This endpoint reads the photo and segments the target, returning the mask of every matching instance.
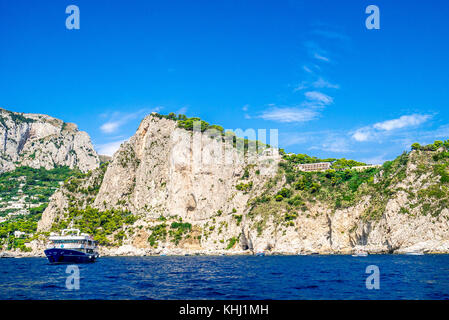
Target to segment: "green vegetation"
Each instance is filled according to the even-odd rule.
[[[355,204],[374,184],[374,176],[381,170],[377,168],[370,168],[363,170],[350,169],[353,167],[365,165],[365,163],[344,159],[321,159],[303,154],[288,154],[284,155],[279,167],[278,174],[267,182],[261,195],[251,200],[249,204],[250,210],[248,216],[253,222],[253,228],[257,229],[257,234],[261,235],[269,220],[276,226],[294,227],[298,216],[305,213],[310,205],[316,202],[322,202],[332,209],[344,208]],[[332,169],[326,171],[304,172],[298,168],[298,164],[325,162],[333,162]]]
[[[365,166],[366,164],[367,163],[360,162],[353,160],[348,160],[344,158],[342,158],[333,162],[332,166],[330,166],[334,169],[344,169],[351,168],[357,166]]]
[[[230,131],[225,132],[222,126],[216,125],[211,125],[207,122],[197,117],[188,118],[184,115],[181,114],[177,115],[175,113],[171,113],[167,115],[162,115],[157,113],[153,113],[153,117],[154,116],[161,119],[169,119],[177,122],[177,126],[186,130],[191,131],[195,130],[196,127],[199,130],[197,131],[206,132],[212,137],[221,137],[222,141],[232,141],[234,147],[244,151],[245,154],[248,150],[252,150],[256,152],[260,152],[270,146],[259,141],[255,141],[244,138],[240,138],[236,136],[234,132]],[[283,150],[278,149],[282,154]]]
[[[82,175],[77,169],[73,170],[66,166],[47,170],[43,168],[37,169],[23,166],[17,168],[13,171],[0,174],[0,217],[4,217],[11,213],[17,212],[19,209],[5,209],[8,205],[24,198],[24,208],[20,210],[25,210],[29,214],[22,214],[13,216],[6,221],[0,223],[0,245],[12,249],[18,248],[23,251],[28,251],[24,244],[34,239],[37,227],[37,223],[48,204],[50,196],[54,193],[61,183],[71,176]],[[20,231],[26,234],[17,240],[14,236],[14,231]]]
[[[167,235],[167,231],[166,229],[167,225],[164,223],[157,225],[150,228],[152,232],[148,239],[148,241],[152,247],[158,248],[158,241],[165,241]]]
[[[15,124],[26,123],[31,123],[36,121],[23,115],[23,113],[17,113],[2,109],[2,111],[8,113],[11,118],[11,119]],[[6,118],[0,115],[0,123],[4,126],[6,127]]]
[[[87,201],[88,203],[93,202],[94,198],[98,193],[105,173],[107,169],[109,163],[107,162],[101,164],[99,168],[95,170],[95,174],[93,174],[93,171],[88,171],[90,172],[84,174],[78,171],[76,172],[70,177],[64,181],[64,185],[65,189],[71,193],[76,194],[80,193],[88,197],[84,198],[91,201]],[[91,178],[93,177],[92,181],[90,181],[88,186],[83,188],[83,186],[86,182],[86,180]],[[77,196],[73,195],[69,195],[69,200],[73,200],[77,199]],[[71,201],[71,206],[76,205]]]
[[[172,238],[172,242],[173,242],[177,245],[182,240],[184,235],[189,233],[191,231],[192,227],[193,226],[189,223],[182,223],[182,221],[178,222],[173,222],[170,227],[169,234]]]
[[[7,250],[18,248],[23,251],[30,251],[24,244],[32,240],[32,234],[36,232],[37,227],[37,223],[41,216],[41,214],[33,214],[35,215],[23,216],[17,216],[11,219],[0,224],[0,240],[1,246],[5,246]],[[17,238],[13,235],[15,231],[25,232],[25,236]]]
[[[297,158],[291,157],[286,158],[294,161],[285,161],[280,164],[281,174],[286,177],[286,184],[275,196],[276,201],[287,200],[287,203],[299,205],[303,204],[302,199],[310,199],[315,198],[320,201],[333,202],[334,208],[346,207],[352,205],[357,198],[357,192],[362,184],[367,183],[372,183],[374,175],[379,171],[376,167],[361,171],[353,170],[348,168],[354,166],[364,164],[351,160],[342,159],[334,161],[334,165],[339,169],[333,169],[322,172],[304,172],[300,170],[295,166]],[[296,196],[295,201],[290,201],[292,196]]]
[[[236,189],[245,193],[247,193],[251,190],[253,186],[253,182],[251,181],[247,183],[243,183],[243,182],[236,185]]]
[[[443,147],[447,150],[449,149],[449,140],[444,141],[436,140],[434,143],[423,146],[422,146],[418,143],[414,143],[411,145],[411,149],[413,150],[424,151],[437,151],[438,148]]]
[[[241,224],[242,218],[244,216],[235,214],[234,213],[233,217],[236,221],[237,226],[239,226]]]
[[[260,236],[269,220],[276,226],[295,226],[295,221],[301,214],[313,218],[313,214],[320,214],[311,212],[307,209],[316,203],[322,204],[333,211],[338,209],[351,207],[365,198],[369,200],[362,214],[363,220],[378,220],[384,215],[386,204],[398,192],[406,192],[408,200],[406,207],[400,208],[399,213],[413,215],[420,214],[438,216],[444,208],[449,208],[449,139],[424,146],[414,143],[411,152],[405,152],[392,161],[387,161],[380,167],[367,168],[362,170],[351,169],[355,166],[361,166],[365,163],[344,159],[320,159],[301,154],[297,155],[284,155],[277,175],[267,183],[262,194],[252,199],[249,204],[249,219],[253,221],[252,226]],[[331,169],[321,172],[304,172],[298,169],[298,164],[320,162],[322,161],[333,161]],[[414,170],[414,181],[407,181],[408,174],[407,170]],[[419,184],[427,187],[419,188]]]
[[[338,159],[333,158],[321,159],[314,157],[309,156],[306,154],[286,154],[282,156],[287,163],[292,165],[299,164],[306,164],[324,162],[332,162],[331,168],[336,169],[344,169],[351,168],[357,166],[363,166],[367,163],[360,162],[353,160],[348,160],[344,158]]]
[[[288,163],[297,164],[320,163],[318,162],[331,162],[337,159],[332,158],[324,159],[315,158],[317,157],[312,157],[306,154],[285,154],[287,155],[283,155],[283,159],[287,161]]]
[[[238,240],[238,238],[237,237],[233,237],[229,239],[228,240],[228,244],[226,248],[226,250],[228,250],[234,247]]]
[[[65,181],[68,177],[80,174],[79,170],[73,170],[66,166],[48,170],[43,168],[37,169],[23,166],[17,168],[13,171],[0,174],[0,198],[2,203],[13,200],[15,198],[23,195],[27,197],[26,203],[34,204],[39,203],[48,202],[50,197],[59,186],[61,181]],[[21,188],[19,186],[23,184]]]
[[[118,232],[123,231],[126,225],[132,225],[137,219],[131,212],[119,210],[110,210],[102,211],[88,206],[84,209],[81,209],[70,207],[63,217],[53,225],[51,231],[58,232],[69,227],[70,223],[73,222],[73,227],[78,229],[82,232],[92,235],[101,245],[120,245],[123,237],[116,237],[114,242],[106,237]]]

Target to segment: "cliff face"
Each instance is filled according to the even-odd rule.
[[[211,218],[217,211],[230,212],[234,209],[243,211],[250,197],[256,190],[243,194],[235,188],[244,173],[245,166],[256,165],[260,168],[260,174],[254,184],[261,185],[271,175],[275,175],[280,157],[252,155],[246,157],[229,143],[221,141],[222,139],[197,132],[193,132],[178,128],[175,121],[150,116],[143,120],[135,135],[118,150],[109,166],[98,194],[93,205],[101,210],[116,208],[128,209],[135,214],[154,218],[175,216],[193,221]]]
[[[104,254],[148,254],[164,252],[183,253],[187,252],[228,253],[265,251],[275,253],[348,253],[361,249],[374,253],[410,251],[449,252],[449,200],[447,168],[449,156],[443,149],[431,152],[413,151],[378,169],[372,169],[359,173],[354,171],[309,173],[299,171],[271,149],[261,153],[246,153],[234,147],[232,142],[203,133],[193,132],[178,128],[176,121],[148,115],[142,122],[135,135],[117,151],[107,168],[98,169],[83,180],[77,181],[76,186],[66,185],[55,193],[39,224],[39,231],[58,230],[71,206],[77,206],[81,219],[85,208],[93,208],[99,222],[90,229],[106,237],[109,245],[102,248]],[[108,227],[107,216],[113,209],[131,212],[134,218],[112,228]]]
[[[75,124],[67,123],[55,118],[46,115],[34,114],[23,114],[8,111],[0,108],[0,172],[10,171],[19,166],[29,166],[35,168],[43,167],[49,169],[59,166],[67,165],[72,168],[76,167],[85,172],[99,166],[99,158],[93,147],[89,137],[87,133],[79,131]]]
[[[334,194],[326,194],[327,190],[322,186],[322,190],[313,195],[302,192],[298,193],[304,201],[300,210],[286,206],[269,204],[256,206],[246,221],[246,232],[250,238],[254,239],[256,250],[266,250],[271,247],[280,252],[303,253],[317,252],[322,253],[348,253],[359,250],[375,253],[395,253],[420,251],[429,252],[449,252],[449,216],[448,203],[449,195],[447,181],[448,152],[441,148],[435,151],[413,151],[399,157],[394,161],[386,164],[369,179],[358,187],[351,204],[337,208],[333,200]],[[256,231],[258,225],[264,218],[266,227],[261,231]],[[287,225],[285,221],[289,216],[294,218]]]

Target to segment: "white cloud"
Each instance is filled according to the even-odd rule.
[[[339,85],[337,84],[333,84],[328,81],[327,81],[322,78],[320,78],[312,84],[314,88],[324,88],[339,89]]]
[[[121,127],[130,121],[143,116],[152,112],[158,112],[162,107],[156,107],[152,109],[141,109],[135,112],[129,113],[125,113],[117,111],[113,112],[110,114],[101,114],[100,117],[104,118],[109,117],[111,119],[100,126],[100,130],[104,133],[109,134],[117,132]]]
[[[298,122],[305,122],[313,120],[318,117],[319,113],[314,110],[305,108],[284,107],[286,108],[274,108],[270,110],[266,111],[259,117],[265,120],[269,120],[274,121],[287,123]]]
[[[332,39],[334,39],[348,41],[350,40],[350,37],[345,34],[342,33],[329,30],[326,30],[318,29],[311,32],[314,33],[314,34]]]
[[[331,89],[338,89],[341,87],[337,84],[334,84],[322,78],[318,78],[316,81],[312,82],[303,81],[295,87],[293,91],[295,92],[303,90],[312,87],[316,89],[328,88]]]
[[[414,114],[412,115],[404,115],[399,118],[376,123],[371,126],[362,127],[356,130],[352,134],[353,139],[359,142],[363,142],[372,140],[376,139],[380,141],[384,137],[390,134],[391,131],[420,125],[430,119],[432,115],[424,115]]]
[[[304,65],[303,68],[303,70],[307,72],[308,73],[313,73],[313,71],[308,67]]]
[[[398,129],[410,126],[416,126],[421,124],[428,120],[431,116],[429,115],[424,115],[414,114],[412,115],[404,115],[397,119],[388,120],[383,122],[380,122],[373,125],[374,128],[380,130],[390,131],[396,129]]]
[[[321,138],[318,144],[309,148],[309,150],[320,150],[328,152],[339,153],[346,153],[353,152],[350,147],[347,138],[338,134],[334,134],[330,133]]]
[[[120,127],[121,123],[118,121],[113,121],[105,123],[99,128],[105,133],[111,133],[116,132],[119,127]]]
[[[333,98],[327,95],[317,91],[310,91],[305,93],[306,98],[312,101],[317,102],[324,105],[328,105],[333,103]]]
[[[97,151],[99,154],[111,156],[118,150],[120,146],[123,142],[127,141],[127,139],[124,139],[120,140],[103,144],[97,145]]]
[[[294,91],[294,92],[303,90],[309,87],[308,86],[308,85],[306,81],[302,81],[300,84],[295,87],[293,91]]]
[[[330,59],[324,56],[317,53],[314,53],[314,58],[315,58],[322,61],[329,62],[330,60]]]
[[[372,130],[368,127],[364,127],[364,128],[357,129],[352,135],[352,138],[357,141],[360,142],[362,142],[367,141],[371,139],[373,134]]]
[[[279,136],[280,142],[280,146],[285,147],[291,146],[293,145],[302,144],[308,141],[307,134],[303,133],[293,132],[280,132]]]
[[[369,158],[363,158],[359,160],[367,164],[377,165],[378,164],[382,164],[387,161],[391,160],[391,158],[387,158],[387,154],[384,153],[384,154],[376,156]]]
[[[183,107],[181,108],[175,112],[177,113],[175,114],[185,114],[187,112],[188,108],[187,107]]]
[[[244,111],[248,111],[249,107],[249,104],[247,104],[243,106],[242,109]]]

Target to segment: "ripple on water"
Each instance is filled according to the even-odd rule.
[[[156,257],[101,258],[94,264],[80,265],[80,291],[69,291],[65,288],[66,274],[66,266],[48,265],[45,259],[28,258],[18,259],[3,259],[0,265],[0,299],[308,299],[449,299],[449,274],[446,269],[449,264],[449,255],[421,256],[419,260],[415,257],[379,255],[366,257],[362,260],[356,260],[346,256],[316,256],[286,257],[278,256],[256,257]],[[372,264],[379,266],[381,273],[381,292],[365,289],[366,276],[365,267]]]

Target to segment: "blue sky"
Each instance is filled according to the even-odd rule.
[[[0,106],[13,111],[43,113],[77,124],[80,129],[89,132],[99,153],[112,153],[120,143],[132,135],[145,115],[157,109],[160,113],[181,112],[189,116],[196,116],[229,129],[279,129],[279,146],[288,152],[305,153],[321,157],[346,157],[376,164],[394,158],[414,142],[429,143],[436,139],[449,139],[449,26],[449,3],[445,1],[243,1],[118,1],[95,0],[47,1],[20,1],[0,0]],[[75,3],[80,9],[80,30],[67,30],[65,26],[65,7]],[[365,8],[372,3],[380,8],[380,30],[367,30],[365,26]]]

